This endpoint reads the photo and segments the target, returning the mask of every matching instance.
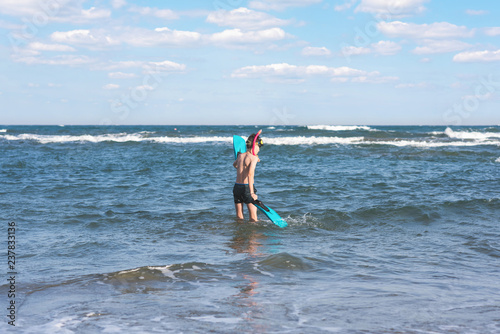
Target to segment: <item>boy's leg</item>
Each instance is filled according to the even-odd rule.
[[[238,219],[244,219],[243,212],[243,203],[235,203],[235,205],[236,215]]]
[[[257,207],[254,205],[250,203],[248,204],[247,205],[250,217],[250,222],[256,222],[258,220],[257,217]]]

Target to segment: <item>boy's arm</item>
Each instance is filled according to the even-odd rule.
[[[239,152],[238,151],[237,156],[236,160],[233,162],[233,166],[237,169],[238,162],[238,158],[240,157],[241,152]]]
[[[252,159],[252,161],[249,168],[248,180],[250,192],[253,199],[257,201],[258,197],[254,192],[254,177],[256,165],[258,161],[257,159]]]

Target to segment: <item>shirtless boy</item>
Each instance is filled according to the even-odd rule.
[[[252,134],[246,141],[247,152],[243,153],[239,153],[237,158],[233,164],[237,171],[237,176],[233,191],[237,219],[243,219],[243,203],[247,204],[251,222],[257,221],[257,207],[251,203],[257,199],[256,190],[254,186],[254,177],[256,165],[260,160],[258,154],[263,143],[262,139],[259,137],[261,132],[260,130],[257,134]]]

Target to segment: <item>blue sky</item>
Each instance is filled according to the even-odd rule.
[[[82,0],[0,0],[0,124],[260,124],[265,125],[334,124],[500,125],[500,3],[494,1],[378,0],[208,0],[173,1]]]

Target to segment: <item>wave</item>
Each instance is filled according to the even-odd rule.
[[[444,132],[449,138],[458,139],[475,140],[484,141],[489,140],[493,138],[500,138],[500,133],[489,132],[461,131],[454,131],[450,128],[448,126]]]
[[[413,140],[396,138],[373,138],[358,136],[354,137],[306,136],[266,137],[265,140],[266,144],[282,146],[280,145],[385,145],[401,147],[433,148],[446,147],[466,147],[486,145],[500,146],[500,134],[494,134],[497,136],[491,136],[490,133],[478,133],[466,132],[469,136],[468,140],[461,139],[467,136],[462,133],[458,133],[457,138],[452,138],[458,140],[451,140],[444,138],[417,139]],[[227,144],[232,142],[232,137],[220,136],[194,136],[190,137],[166,136],[154,136],[155,132],[144,131],[137,133],[125,133],[93,135],[42,135],[36,134],[0,135],[0,138],[10,141],[34,141],[42,144],[59,143],[81,143],[88,142],[92,143],[111,142],[123,143],[128,142],[147,142],[160,143],[183,144],[221,143]],[[450,129],[448,134],[457,134]],[[480,134],[483,136],[476,136]]]
[[[284,137],[266,138],[264,142],[274,145],[314,145],[337,144],[356,144],[364,142],[364,137],[348,137],[344,138],[338,137],[319,137],[313,136],[309,137],[303,136],[299,136],[295,137]]]
[[[0,133],[6,133],[7,131],[7,129],[0,129]]]
[[[13,141],[25,140],[34,141],[44,144],[53,143],[84,142],[100,143],[101,142],[117,142],[121,143],[128,142],[145,142],[143,141],[162,143],[178,143],[182,144],[193,143],[220,142],[232,142],[232,137],[221,137],[217,136],[213,137],[152,137],[147,135],[150,133],[146,133],[141,133],[128,134],[126,133],[114,134],[92,135],[41,135],[31,134],[9,135],[1,135],[0,138]]]
[[[500,163],[500,157],[496,159],[495,162]]]
[[[500,141],[471,141],[467,142],[461,141],[448,141],[402,140],[398,139],[390,140],[371,140],[364,137],[317,137],[313,136],[309,137],[301,136],[296,137],[287,137],[267,138],[265,142],[274,145],[325,145],[329,144],[358,145],[385,145],[401,147],[433,148],[446,147],[454,147],[490,145],[500,146]]]
[[[312,126],[307,126],[308,129],[313,130],[317,130],[338,131],[345,131],[364,130],[371,130],[371,128],[367,126],[343,126],[339,125],[335,126],[329,125],[314,125]]]

